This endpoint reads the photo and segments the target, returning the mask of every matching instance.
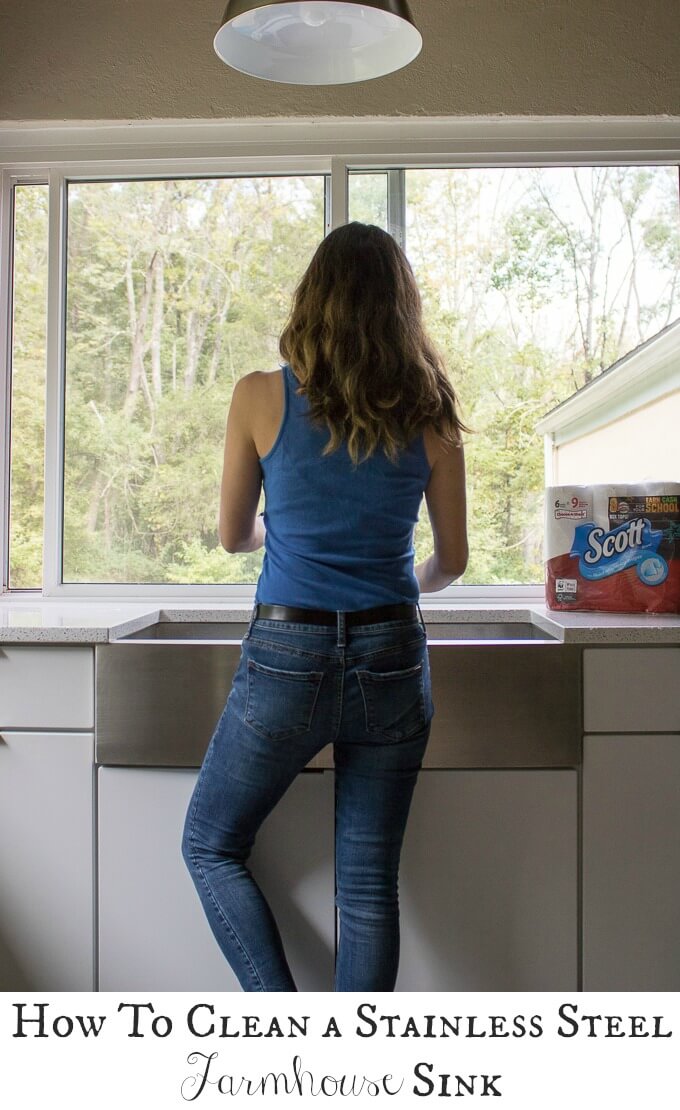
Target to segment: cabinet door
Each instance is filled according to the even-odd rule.
[[[240,991],[240,987],[215,940],[181,853],[181,839],[185,816],[197,774],[193,769],[99,768],[99,990]],[[260,829],[249,863],[277,918],[289,962],[299,990],[332,991],[334,968],[334,793],[332,772],[302,772]]]
[[[583,800],[583,873],[584,991],[680,991],[680,884],[678,880],[680,857],[680,734],[588,736],[584,737]]]
[[[584,650],[584,732],[622,732],[639,733],[680,731],[680,646],[632,648],[628,647],[588,649]]]
[[[417,782],[403,848],[400,878],[401,952],[397,991],[560,991],[577,989],[577,772],[572,770],[423,771]]]
[[[0,991],[92,991],[94,983],[93,858],[93,774],[94,740],[92,734],[46,733],[4,731],[0,733]]]

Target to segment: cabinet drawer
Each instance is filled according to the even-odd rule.
[[[43,646],[14,645],[0,647],[0,728],[34,728],[39,729],[94,728],[94,662],[93,649],[89,646]]]
[[[680,647],[662,647],[585,649],[584,654],[584,732],[620,732],[639,733],[680,731]]]

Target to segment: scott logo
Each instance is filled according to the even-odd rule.
[[[583,555],[584,561],[589,564],[595,564],[603,557],[607,558],[625,551],[630,547],[640,546],[643,542],[643,530],[646,521],[642,518],[637,518],[623,524],[608,534],[600,527],[595,527],[588,533],[587,542],[591,550],[586,550]],[[604,535],[604,540],[600,541]]]
[[[574,537],[570,555],[579,557],[579,573],[587,579],[593,580],[603,578],[640,563],[643,559],[656,552],[663,535],[662,531],[653,531],[647,518],[638,517],[624,523],[609,532],[591,521],[578,525],[574,531]]]

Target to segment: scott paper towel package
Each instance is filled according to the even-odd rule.
[[[613,612],[680,612],[680,482],[649,482],[647,483],[548,487],[545,492],[545,523],[544,544],[546,605],[556,610],[597,610]]]

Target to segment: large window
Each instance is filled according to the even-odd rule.
[[[680,315],[680,219],[678,167],[655,159],[602,158],[595,164],[560,165],[554,154],[531,164],[427,166],[426,158],[365,157],[359,163],[348,157],[316,158],[317,169],[303,168],[305,157],[249,171],[173,172],[161,163],[84,174],[79,165],[46,173],[45,184],[6,170],[3,196],[12,202],[2,264],[11,281],[9,494],[5,542],[9,588],[79,595],[246,594],[258,579],[263,553],[228,555],[218,541],[219,485],[226,418],[234,384],[246,373],[279,365],[278,342],[296,283],[327,229],[347,218],[376,223],[390,231],[406,251],[421,289],[428,330],[441,352],[472,433],[466,440],[471,558],[461,584],[450,588],[452,596],[542,596],[543,444],[534,426],[548,411]],[[425,501],[415,536],[417,562],[433,551]],[[45,446],[50,474],[43,517]]]
[[[609,166],[561,168],[435,169],[351,176],[349,216],[375,222],[401,237],[421,289],[429,329],[443,355],[462,403],[464,420],[475,429],[466,446],[470,520],[470,559],[462,582],[469,584],[538,583],[543,580],[542,555],[544,464],[543,437],[536,434],[535,424],[546,412],[680,315],[680,220],[677,166]],[[424,512],[415,535],[418,558],[430,553],[431,537]],[[388,219],[390,209],[399,226]]]

